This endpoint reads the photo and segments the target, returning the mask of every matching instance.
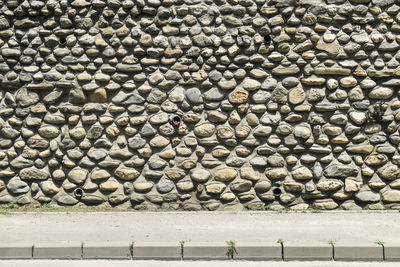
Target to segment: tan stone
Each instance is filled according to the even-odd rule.
[[[319,50],[326,51],[326,52],[334,54],[338,53],[341,47],[339,44],[329,44],[319,43],[321,44],[317,44],[316,47]]]
[[[178,182],[176,185],[177,189],[181,191],[190,191],[194,189],[194,186],[192,182],[190,181],[181,181],[183,182]]]
[[[284,168],[273,168],[275,169],[270,169],[266,170],[265,174],[268,178],[273,179],[282,179],[286,177],[287,175],[287,170]]]
[[[223,192],[225,190],[226,186],[225,184],[221,183],[212,183],[205,186],[207,193],[214,194],[219,194]]]
[[[229,101],[233,104],[241,104],[247,102],[249,94],[246,90],[241,89],[237,89],[229,95]]]
[[[378,170],[378,173],[381,178],[388,180],[394,180],[400,178],[400,172],[399,168],[395,165],[391,164],[387,164]]]
[[[400,191],[394,190],[390,190],[385,192],[382,194],[382,200],[386,202],[400,202]]]
[[[234,200],[236,198],[235,194],[234,194],[230,192],[228,192],[221,194],[220,199],[221,200],[226,202],[230,202]]]
[[[119,188],[118,187],[119,183],[115,181],[107,181],[105,182],[100,184],[100,189],[107,192],[112,192]]]
[[[40,183],[40,187],[41,187],[43,193],[48,195],[52,195],[57,193],[61,190],[51,181],[44,181]]]
[[[222,139],[227,139],[233,137],[233,133],[234,135],[232,128],[227,126],[221,126],[217,128],[217,136]]]
[[[154,185],[154,183],[150,182],[139,182],[134,184],[134,189],[138,192],[147,192],[151,190]]]
[[[107,102],[107,91],[103,88],[99,88],[94,91],[94,92],[89,94],[89,100],[92,102],[98,103],[102,103]]]
[[[229,155],[231,151],[224,148],[217,148],[212,151],[212,155],[217,158],[221,157],[225,157]]]
[[[179,169],[168,169],[165,173],[167,177],[171,179],[172,180],[177,180],[181,179],[186,175],[184,171]]]
[[[204,137],[209,137],[213,135],[215,131],[215,127],[213,124],[209,123],[206,123],[199,125],[195,127],[194,132],[197,136]]]
[[[377,166],[385,164],[388,160],[386,156],[381,154],[376,154],[378,155],[371,155],[366,158],[365,163],[366,165],[371,166]]]
[[[110,177],[111,176],[109,172],[105,170],[99,169],[95,169],[91,172],[90,177],[90,179],[94,181],[99,180],[106,179]]]
[[[327,181],[322,181],[317,184],[317,189],[321,191],[333,191],[341,189],[343,185],[343,183],[339,181],[333,180],[325,180]]]
[[[292,181],[294,182],[284,182],[283,184],[285,191],[290,192],[301,192],[303,190],[304,186],[303,184],[296,182]]]
[[[340,79],[340,85],[345,88],[351,88],[356,86],[357,84],[357,80],[355,78],[351,77],[347,77]]]
[[[314,208],[324,210],[332,210],[337,208],[338,206],[338,204],[336,202],[332,201],[327,201],[325,202],[316,202],[313,204]]]
[[[313,178],[313,174],[312,174],[311,170],[306,167],[301,167],[292,171],[292,175],[294,179],[301,180],[311,179]]]
[[[114,175],[123,180],[127,180],[128,181],[136,179],[140,174],[141,173],[134,169],[123,168],[119,168],[114,171]]]
[[[332,196],[333,199],[338,200],[345,200],[350,199],[353,195],[353,193],[345,192],[337,192],[332,195]]]
[[[236,129],[235,133],[237,137],[241,138],[245,138],[250,134],[251,130],[251,128],[247,126],[238,126]]]
[[[364,154],[368,154],[372,153],[372,152],[374,148],[372,145],[358,145],[356,146],[352,146],[346,147],[346,151],[352,153]]]
[[[175,157],[176,156],[176,152],[172,149],[167,149],[163,151],[158,155],[162,158],[167,159],[171,159]]]
[[[235,169],[229,168],[224,168],[226,169],[221,169],[216,171],[214,174],[214,176],[215,180],[224,182],[229,181],[230,181],[236,178],[237,174],[237,172]]]
[[[204,182],[208,181],[211,177],[211,173],[208,170],[204,169],[197,169],[195,170],[191,170],[190,175],[193,181],[201,183]]]
[[[345,181],[345,192],[357,192],[361,189],[362,185],[362,183],[353,179],[349,178],[346,178]]]
[[[257,171],[250,167],[244,167],[240,169],[240,174],[241,178],[253,181],[257,181],[260,180],[261,176],[261,173]]]
[[[168,139],[162,136],[158,136],[154,137],[154,138],[150,140],[150,146],[160,148],[160,147],[164,147],[168,145],[171,142]]]
[[[303,88],[293,88],[289,93],[288,98],[290,103],[294,105],[296,105],[302,103],[305,99],[306,96],[304,91]]]
[[[77,168],[72,170],[68,173],[68,179],[72,182],[78,184],[83,184],[87,177],[89,171]]]

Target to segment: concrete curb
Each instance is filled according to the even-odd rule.
[[[182,248],[180,244],[175,242],[171,243],[167,242],[134,242],[132,248],[132,258],[135,260],[182,260]]]
[[[302,244],[288,243],[284,242],[283,245],[283,256],[285,261],[297,260],[298,261],[329,261],[333,259],[333,248],[331,244],[325,243],[314,243],[310,242],[309,244]]]
[[[82,248],[82,258],[85,259],[132,259],[132,254],[131,250],[132,246],[131,243],[126,242],[120,243],[95,243],[89,242],[87,243],[83,243]]]
[[[387,261],[400,261],[400,243],[395,244],[391,243],[385,243],[383,244],[384,256],[384,260]]]
[[[33,244],[0,244],[0,259],[28,259],[32,258],[33,250]]]
[[[44,243],[34,244],[33,248],[32,255],[34,259],[82,259],[82,243],[68,243],[62,244]]]
[[[96,243],[92,242],[78,243],[52,243],[24,244],[0,244],[0,259],[108,259],[131,260],[230,260],[245,260],[254,261],[258,260],[269,261],[289,261],[293,260],[302,261],[316,260],[321,261],[327,260],[342,261],[400,261],[400,244],[389,244],[381,245],[373,243],[337,243],[333,244],[323,243],[300,243],[284,242],[280,244],[276,242],[233,242],[236,251],[231,255],[227,254],[229,245],[225,242],[193,242],[122,242],[118,243],[112,242]]]
[[[187,242],[183,244],[183,259],[186,260],[226,260],[230,258],[227,255],[227,244],[224,242]]]
[[[384,261],[384,251],[383,246],[375,243],[356,243],[358,242],[352,243],[334,243],[334,259],[338,261]]]

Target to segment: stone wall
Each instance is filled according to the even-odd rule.
[[[390,0],[302,0],[269,1],[265,0],[79,0],[69,1],[9,0],[0,3],[0,79],[1,83],[0,134],[0,203],[67,205],[93,205],[140,209],[173,209],[196,210],[308,208],[325,209],[398,209],[400,201],[399,109],[400,62],[400,1]]]

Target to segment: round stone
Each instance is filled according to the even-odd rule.
[[[196,170],[191,170],[190,175],[193,181],[201,183],[208,181],[211,177],[211,173],[208,170],[204,169],[194,169]]]
[[[215,127],[213,124],[209,123],[206,123],[199,125],[195,127],[194,132],[197,136],[204,137],[209,137],[213,135],[215,131]]]
[[[340,85],[345,88],[349,88],[354,87],[357,85],[357,80],[355,78],[351,77],[347,77],[340,79]]]
[[[226,169],[221,169],[216,171],[214,174],[214,176],[215,180],[224,182],[233,180],[237,175],[237,171],[233,169],[229,168],[224,168]]]
[[[294,105],[300,104],[300,103],[304,102],[306,95],[303,89],[304,88],[295,88],[291,90],[290,91],[288,97],[289,103],[293,104]]]
[[[311,170],[306,167],[301,167],[292,171],[292,176],[294,179],[301,180],[311,179],[313,178],[313,174],[312,174]]]
[[[287,77],[282,80],[282,85],[286,88],[292,88],[298,85],[299,83],[299,82],[298,78],[294,77]]]

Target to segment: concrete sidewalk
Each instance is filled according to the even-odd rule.
[[[259,260],[344,260],[400,260],[400,213],[396,211],[355,212],[351,211],[342,212],[332,211],[330,212],[311,213],[293,212],[284,213],[272,212],[138,212],[76,213],[12,213],[0,215],[1,226],[0,231],[1,240],[0,249],[0,258],[24,258],[17,255],[24,255],[28,258],[78,258],[163,259],[176,260],[181,258],[194,259],[227,259],[226,254],[228,247],[225,241],[233,240],[239,253],[233,255],[236,259]],[[283,244],[277,243],[279,239]]]

